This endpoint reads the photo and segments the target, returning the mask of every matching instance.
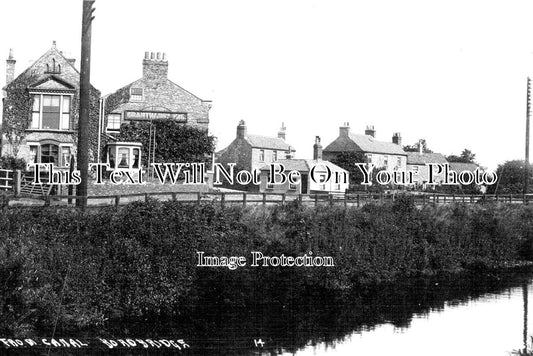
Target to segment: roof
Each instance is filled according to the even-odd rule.
[[[406,155],[401,146],[390,142],[384,142],[376,140],[375,138],[369,135],[361,135],[350,133],[347,135],[341,135],[324,149],[324,151],[336,152],[353,151],[361,151],[371,153]]]
[[[432,163],[441,164],[447,163],[447,161],[443,155],[439,153],[427,153],[411,152],[407,152],[407,164],[414,165],[424,165],[428,163]]]
[[[475,171],[475,170],[480,167],[477,164],[473,163],[452,162],[451,162],[449,162],[450,169],[454,171],[460,172],[461,171],[471,171],[471,172]]]
[[[245,139],[252,147],[273,149],[280,150],[284,150],[289,151],[287,150],[295,151],[290,145],[286,143],[283,139],[275,137],[271,137],[256,135],[245,135]]]
[[[334,164],[329,161],[324,160],[302,159],[286,159],[284,160],[278,160],[264,166],[260,168],[261,171],[268,170],[271,164],[275,163],[283,165],[286,171],[291,171],[308,172],[314,166],[318,164],[327,166],[333,171],[342,171],[347,172],[344,169]]]

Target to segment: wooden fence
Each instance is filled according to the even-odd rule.
[[[145,201],[150,199],[169,200],[189,203],[214,202],[223,206],[239,205],[243,206],[252,205],[264,205],[285,204],[295,200],[306,206],[319,206],[323,205],[353,207],[358,207],[370,203],[377,203],[394,202],[401,194],[368,193],[356,194],[302,194],[298,195],[277,193],[224,192],[223,192],[159,192],[155,193],[147,193],[82,197],[63,195],[52,195],[37,199],[21,198],[15,198],[9,195],[3,195],[1,204],[4,208],[22,206],[45,206],[68,207],[75,206],[75,201],[81,199],[87,199],[87,207],[113,206],[117,208],[133,201]],[[533,194],[527,195],[463,195],[429,194],[407,194],[416,205],[460,203],[469,204],[495,202],[518,204],[526,204],[533,200]]]

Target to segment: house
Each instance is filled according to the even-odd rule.
[[[54,40],[52,47],[15,78],[15,67],[16,61],[11,50],[6,63],[6,84],[3,90],[3,108],[2,145],[1,156],[9,155],[25,159],[27,163],[50,163],[59,168],[67,168],[70,163],[71,157],[76,155],[77,149],[79,106],[80,73],[74,66],[76,60],[66,57],[57,48]],[[97,141],[100,92],[91,86],[90,91],[89,138],[89,159],[94,161],[97,151]]]
[[[401,144],[401,137],[399,133],[395,133],[392,138],[392,142],[385,142],[376,140],[376,132],[373,126],[368,126],[364,134],[355,134],[350,131],[350,127],[347,121],[339,130],[339,137],[323,149],[323,156],[325,160],[335,160],[340,153],[347,152],[360,152],[365,155],[367,163],[371,163],[377,168],[384,168],[391,171],[393,170],[406,171],[407,155],[403,150]]]
[[[152,122],[158,120],[172,120],[182,124],[196,127],[207,131],[209,122],[209,111],[211,107],[211,101],[201,99],[168,79],[168,61],[165,53],[146,52],[142,64],[142,77],[110,94],[103,98],[104,115],[101,127],[101,134],[110,145],[101,155],[109,163],[109,155],[122,149],[125,152],[132,149],[130,144],[123,147],[120,143],[116,141],[116,136],[120,133],[121,125],[133,122]],[[150,147],[142,147],[147,150],[144,154],[149,155]],[[127,155],[132,160],[134,155]],[[126,165],[131,165],[130,161]]]
[[[320,137],[316,136],[314,147],[314,155],[313,159],[285,159],[276,161],[277,164],[283,165],[286,175],[291,171],[299,171],[301,179],[299,183],[292,184],[288,181],[282,184],[272,184],[270,177],[270,165],[266,165],[261,168],[260,179],[260,192],[284,193],[293,194],[312,194],[345,193],[349,186],[349,175],[347,171],[336,165],[328,161],[322,159],[322,147],[320,144]]]
[[[413,172],[415,182],[417,187],[426,188],[426,184],[429,180],[429,169],[426,164],[432,163],[433,164],[444,164],[448,163],[446,159],[442,154],[438,153],[407,152],[407,172]],[[445,177],[441,174],[432,179],[438,183],[442,183]]]
[[[235,163],[237,168],[241,170],[243,169],[251,172],[256,169],[259,169],[267,163],[290,158],[295,151],[285,140],[286,136],[286,129],[283,124],[280,130],[277,137],[273,137],[248,134],[245,122],[242,119],[237,126],[236,138],[225,148],[217,153],[217,162],[225,166],[229,163]]]

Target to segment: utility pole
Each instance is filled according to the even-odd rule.
[[[76,205],[84,209],[87,205],[88,166],[89,119],[90,107],[90,67],[91,45],[91,25],[94,18],[93,14],[94,10],[93,5],[96,0],[83,0],[82,24],[81,43],[80,87],[79,125],[78,139],[77,166],[80,172],[81,182],[77,187],[76,194],[78,197]]]

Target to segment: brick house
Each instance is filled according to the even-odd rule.
[[[272,137],[248,134],[245,122],[242,120],[238,123],[236,137],[229,146],[216,153],[217,162],[225,165],[229,163],[236,163],[237,168],[249,171],[261,168],[266,163],[273,162],[290,157],[295,151],[285,140],[285,133],[286,129],[283,125],[276,137]]]
[[[188,125],[207,130],[209,122],[209,111],[211,107],[211,101],[201,99],[168,79],[168,62],[165,53],[146,52],[142,64],[142,77],[110,94],[103,98],[104,116],[101,128],[102,142],[107,142],[112,145],[107,147],[120,156],[120,150],[126,151],[131,148],[123,147],[117,143],[115,137],[120,131],[121,124],[133,122],[150,122],[156,120],[173,120]],[[107,149],[99,156],[109,162],[109,153]],[[146,146],[143,150],[149,150]]]
[[[65,168],[69,166],[71,156],[75,156],[77,152],[77,134],[79,111],[79,96],[80,72],[74,67],[75,59],[66,58],[57,48],[54,40],[52,47],[19,75],[15,79],[15,67],[16,61],[11,50],[6,63],[6,85],[3,90],[2,156],[10,155],[25,159],[27,163],[51,163],[60,168]],[[90,91],[89,146],[89,157],[91,161],[96,157],[100,92],[91,86]]]
[[[347,171],[340,167],[328,161],[322,159],[322,147],[320,144],[320,138],[317,136],[315,140],[313,159],[288,159],[280,160],[276,161],[283,166],[287,175],[290,171],[299,171],[301,178],[300,183],[292,184],[288,181],[283,184],[269,184],[269,174],[270,166],[266,165],[261,168],[260,179],[260,192],[264,192],[296,194],[320,194],[337,193],[344,194],[349,187],[349,175]],[[331,179],[326,179],[329,173]],[[314,170],[313,176],[310,175],[312,170]]]
[[[339,137],[323,149],[323,156],[325,160],[335,160],[338,155],[343,152],[361,152],[365,155],[367,163],[371,163],[377,168],[384,168],[391,171],[393,170],[406,171],[407,154],[403,150],[401,144],[401,137],[399,133],[395,133],[392,138],[392,142],[386,142],[375,140],[376,132],[373,126],[367,126],[364,135],[351,133],[349,123],[346,122],[339,130]]]

